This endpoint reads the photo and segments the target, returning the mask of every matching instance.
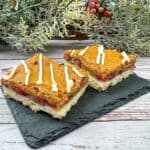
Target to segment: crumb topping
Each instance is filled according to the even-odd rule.
[[[75,64],[86,70],[90,71],[91,74],[95,75],[98,73],[102,74],[104,77],[109,76],[112,74],[116,74],[122,71],[123,70],[127,70],[132,65],[136,62],[136,56],[131,54],[128,54],[127,57],[125,55],[126,60],[124,64],[122,64],[122,60],[123,58],[122,53],[114,49],[105,49],[104,51],[105,56],[103,56],[103,60],[98,58],[101,62],[102,63],[96,63],[97,58],[98,50],[99,45],[93,45],[89,47],[84,55],[79,55],[82,50],[83,49],[77,49],[71,57],[70,55],[71,51],[65,51],[64,56],[65,59],[71,63]],[[128,60],[129,57],[130,63]],[[69,60],[66,59],[69,58]]]
[[[66,82],[64,65],[59,64],[53,60],[45,56],[42,56],[42,67],[39,68],[40,61],[41,63],[41,58],[39,59],[40,54],[35,54],[35,55],[27,60],[26,61],[26,66],[27,64],[29,71],[30,69],[30,81],[28,85],[24,85],[25,78],[27,78],[27,74],[25,73],[25,69],[23,65],[21,64],[14,68],[12,72],[8,72],[9,77],[7,81],[5,78],[2,78],[2,84],[6,86],[7,87],[14,88],[18,87],[22,90],[29,95],[43,99],[47,101],[52,107],[56,107],[59,108],[70,100],[72,96],[74,96],[83,86],[83,80],[86,85],[88,81],[88,76],[87,72],[82,69],[78,67],[76,67],[79,72],[84,76],[83,78],[79,77],[79,75],[72,70],[72,67],[67,67],[67,71],[69,76],[69,81],[72,80],[73,84],[73,85],[70,89],[66,90],[67,88]],[[57,84],[58,91],[56,92],[55,93],[52,89],[55,81]],[[53,81],[51,78],[50,63],[53,66],[52,71],[54,76],[54,80]],[[42,84],[38,85],[36,83],[39,79],[42,80]],[[42,70],[42,78],[40,76],[39,78],[39,69]]]
[[[30,70],[29,70],[27,65],[25,61],[23,60],[21,61],[24,67],[25,72],[26,76],[25,79],[24,84],[27,85],[29,84],[30,72]]]

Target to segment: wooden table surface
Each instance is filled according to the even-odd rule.
[[[150,93],[148,93],[132,101],[125,105],[120,107],[105,115],[82,127],[42,148],[44,150],[96,150],[94,149],[103,150],[150,150]],[[7,105],[3,95],[0,90],[0,150],[26,150],[30,149],[25,143],[18,128],[14,119]],[[28,57],[33,54],[23,54],[12,50],[8,47],[0,46],[0,73],[2,76],[2,68],[7,68],[15,65],[19,63],[21,59],[24,59]],[[136,73],[143,78],[150,79],[150,57],[143,57],[138,59],[137,64]],[[63,58],[63,50],[61,47],[55,48],[51,46],[46,54],[58,61],[61,62],[63,61],[62,56]],[[71,46],[74,47],[73,43]]]

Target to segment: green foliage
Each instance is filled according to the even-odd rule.
[[[136,53],[142,56],[150,56],[150,1],[148,0],[118,0],[115,7],[110,5],[109,8],[111,11],[112,15],[110,23],[108,25],[104,24],[102,25],[102,29],[104,32],[104,34],[99,35],[99,38],[104,42],[107,47],[112,47],[129,52]]]
[[[40,50],[46,49],[44,47],[44,45],[48,43],[49,39],[56,35],[58,36],[62,36],[67,35],[66,31],[64,29],[67,29],[66,28],[63,19],[62,20],[63,15],[63,11],[65,11],[65,6],[61,5],[61,8],[57,8],[58,3],[56,1],[50,0],[25,0],[19,1],[18,11],[17,9],[16,11],[11,3],[11,2],[12,1],[8,2],[5,0],[5,2],[1,2],[2,10],[0,10],[0,38],[3,39],[19,50],[28,51],[41,49]],[[70,4],[70,0],[66,0],[66,5]]]
[[[107,18],[99,18],[95,15],[89,14],[84,8],[79,6],[79,0],[18,0],[18,10],[12,2],[16,2],[16,0],[4,0],[0,2],[0,39],[4,40],[11,45],[16,47],[19,51],[26,51],[26,52],[34,50],[45,50],[45,46],[50,39],[54,39],[55,37],[59,37],[63,38],[67,37],[69,33],[68,26],[69,25],[73,26],[74,30],[81,31],[79,32],[86,33],[91,38],[97,41],[103,43],[107,47],[113,47],[121,50],[125,50],[129,52],[134,52],[138,54],[146,56],[150,56],[150,0],[118,0],[115,6],[103,1],[103,5],[107,5],[111,11],[112,15],[109,23],[104,23],[103,19]]]

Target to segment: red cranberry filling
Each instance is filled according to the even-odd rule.
[[[113,73],[110,75],[109,76],[107,79],[109,80],[113,79],[116,75],[117,74]]]
[[[76,59],[74,63],[78,66],[81,67],[81,63],[79,59]]]
[[[15,92],[21,95],[26,96],[28,95],[26,92],[19,87],[15,87],[13,88]]]
[[[46,100],[40,97],[36,97],[36,101],[40,104],[43,105],[47,105],[47,104]]]
[[[97,72],[96,77],[98,80],[106,81],[107,80],[105,76],[103,74],[99,73],[98,74]]]
[[[97,73],[96,76],[97,79],[103,81],[105,81],[113,79],[116,75],[115,73],[110,74],[109,76],[105,76],[101,73]]]
[[[66,55],[64,56],[65,60],[70,61],[71,61],[71,56],[70,55]]]
[[[86,77],[82,79],[80,84],[82,88],[85,84],[86,84],[88,79]]]

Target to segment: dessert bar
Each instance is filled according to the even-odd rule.
[[[87,72],[80,68],[76,66],[67,66],[61,65],[49,58],[40,54],[35,54],[34,56],[26,60],[22,60],[20,65],[16,66],[8,71],[7,75],[2,78],[1,82],[3,89],[5,95],[17,101],[22,103],[23,105],[27,106],[35,112],[39,111],[43,111],[51,115],[55,118],[59,118],[60,119],[65,116],[72,106],[76,104],[81,95],[82,96],[88,85],[88,76]]]
[[[83,49],[73,50],[69,50],[65,51],[64,55],[65,63],[68,65],[73,65],[71,64],[78,66],[83,69],[84,69],[88,72],[89,76],[89,85],[95,89],[100,91],[102,90],[106,90],[109,86],[113,86],[120,82],[124,79],[128,77],[130,75],[134,73],[135,64],[136,60],[136,56],[131,54],[126,54],[126,52],[120,52],[114,49],[104,49],[103,45],[93,45],[91,46],[87,46],[87,47]]]

